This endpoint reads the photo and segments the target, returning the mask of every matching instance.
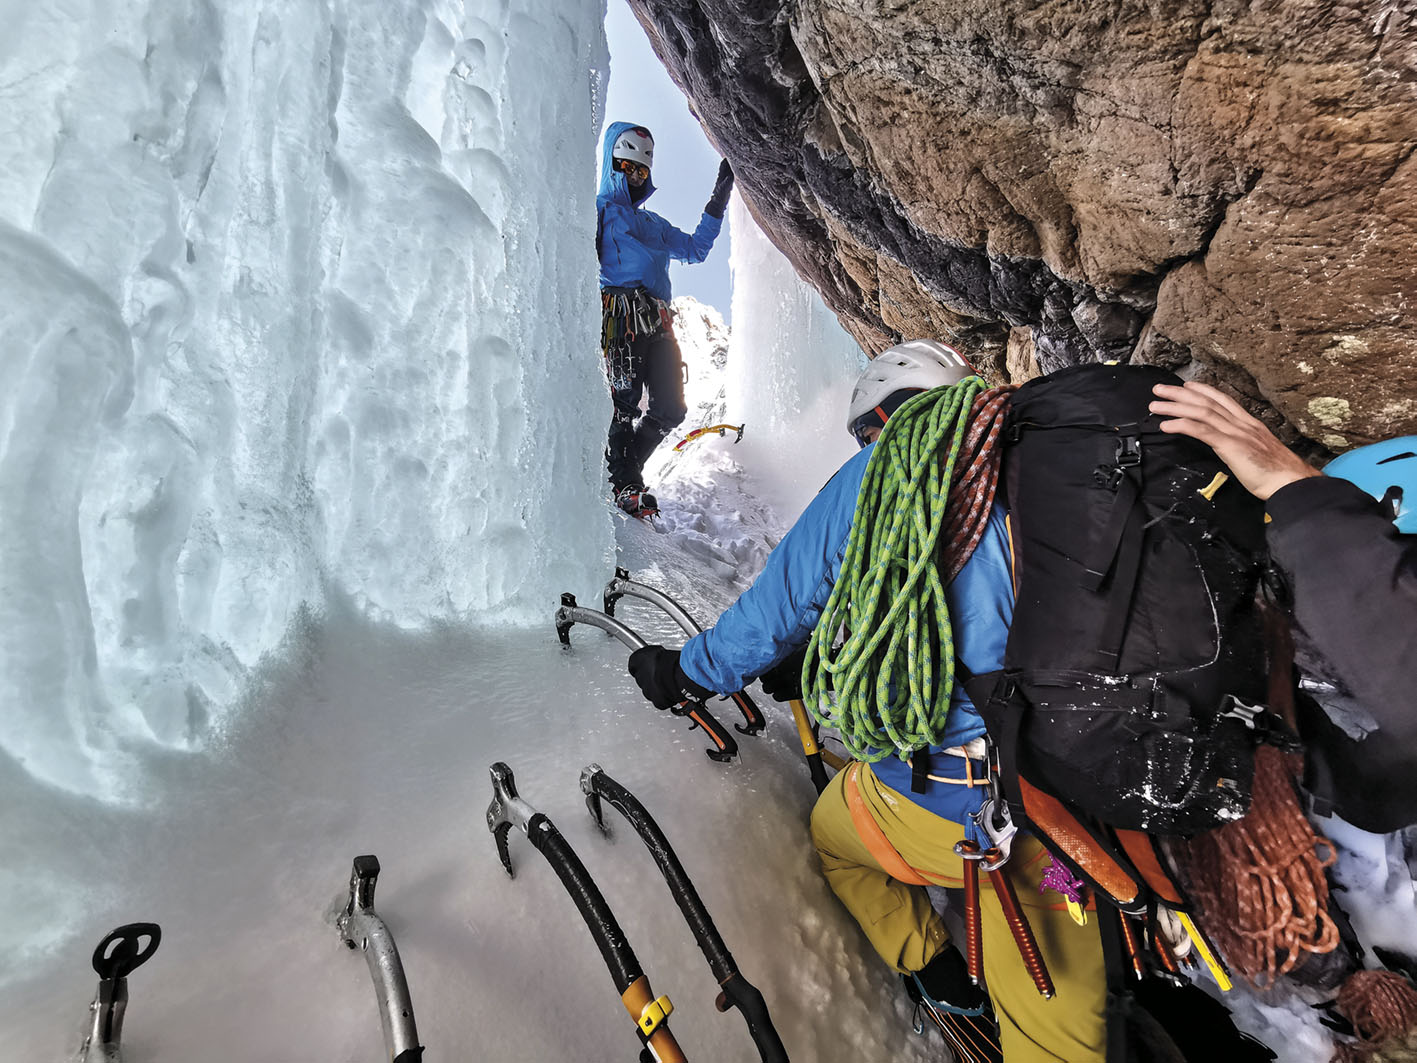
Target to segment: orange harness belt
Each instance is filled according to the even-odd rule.
[[[858,777],[861,766],[860,762],[851,762],[843,785],[851,817],[858,834],[868,850],[887,874],[900,881],[911,885],[924,886],[941,884],[928,879],[920,872],[909,865],[890,842],[866,806],[859,787]]]

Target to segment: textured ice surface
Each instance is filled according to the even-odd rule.
[[[604,65],[603,4],[507,1],[216,5],[152,2],[8,5],[0,61],[0,679],[0,746],[30,774],[67,790],[116,800],[145,748],[200,749],[210,744],[260,660],[278,648],[302,610],[346,598],[368,617],[412,629],[434,621],[522,619],[554,588],[582,583],[609,557],[611,526],[600,500],[603,433],[610,406],[598,373],[593,237],[595,142]]]
[[[745,974],[762,989],[793,1058],[827,1062],[940,1059],[939,1038],[914,1038],[897,985],[824,886],[804,830],[812,796],[789,719],[760,697],[771,724],[731,768],[707,761],[704,739],[637,696],[617,642],[581,629],[563,652],[550,623],[560,590],[593,604],[610,573],[613,526],[621,562],[710,621],[748,581],[798,510],[851,449],[840,411],[860,355],[735,204],[731,384],[714,375],[712,312],[683,321],[691,371],[691,414],[748,423],[743,444],[712,436],[676,462],[663,451],[654,465],[665,516],[654,526],[610,514],[601,489],[608,404],[597,368],[592,231],[602,4],[521,0],[379,4],[6,4],[0,52],[0,756],[0,1014],[6,1058],[63,1061],[78,1047],[94,986],[89,950],[115,924],[156,919],[166,931],[159,955],[133,976],[124,1040],[128,1061],[371,1060],[383,1049],[364,959],[341,947],[327,916],[344,898],[352,856],[373,851],[384,863],[376,901],[401,946],[429,1059],[631,1059],[639,1047],[594,946],[555,876],[523,838],[512,839],[518,878],[504,877],[483,822],[491,761],[511,762],[524,796],[552,816],[606,891],[692,1059],[755,1059],[740,1017],[712,1011],[716,985],[638,841],[622,826],[610,842],[591,829],[575,780],[592,759],[641,796],[673,842]],[[1346,901],[1370,941],[1413,949],[1413,884],[1392,841],[1344,834]],[[1306,1009],[1243,1006],[1242,1018],[1294,1063],[1327,1057]],[[618,613],[650,639],[678,644],[678,630],[648,606],[626,600]]]
[[[639,1047],[596,948],[554,872],[519,833],[510,840],[517,878],[504,876],[482,816],[491,794],[486,767],[499,758],[513,767],[522,796],[551,817],[597,880],[655,988],[676,1003],[671,1025],[692,1059],[757,1059],[741,1017],[713,1010],[718,987],[642,844],[612,810],[610,840],[593,829],[576,782],[582,766],[595,761],[639,796],[671,840],[743,973],[762,990],[793,1058],[830,1062],[940,1059],[939,1038],[914,1036],[896,978],[870,956],[863,936],[828,893],[805,831],[813,796],[789,716],[759,694],[770,725],[764,736],[740,739],[741,761],[725,767],[707,759],[705,738],[643,702],[625,670],[625,648],[595,629],[574,627],[569,651],[557,645],[549,594],[533,629],[407,632],[337,601],[320,622],[298,628],[284,656],[214,748],[160,757],[151,767],[153,802],[137,810],[61,793],[0,762],[0,794],[17,815],[0,820],[0,850],[13,854],[0,876],[13,919],[0,926],[0,1028],[16,1058],[61,1060],[76,1048],[95,981],[87,954],[104,932],[123,921],[156,920],[165,928],[162,949],[131,977],[124,1052],[128,1061],[289,1059],[370,1060],[383,1049],[365,960],[341,946],[329,917],[345,895],[351,857],[376,852],[383,865],[375,904],[397,937],[429,1059],[632,1059]],[[713,436],[663,482],[669,517],[658,525],[621,520],[619,560],[639,579],[665,589],[707,623],[747,584],[788,520],[750,492],[730,441]],[[616,614],[650,640],[678,646],[682,632],[653,606],[622,598]],[[686,327],[686,354],[710,394],[722,387],[722,368]],[[726,724],[739,718],[728,702],[711,707]]]
[[[780,503],[789,514],[799,511],[856,447],[844,426],[850,385],[866,364],[865,356],[812,289],[797,277],[788,260],[767,240],[737,196],[731,206],[734,335],[729,358],[743,370],[730,376],[727,399],[730,419],[748,421],[750,430],[743,443],[762,494]],[[792,454],[791,462],[780,460],[783,454]]]

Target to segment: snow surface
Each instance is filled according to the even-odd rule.
[[[685,430],[721,420],[747,424],[743,441],[709,435],[674,456],[671,439],[648,467],[664,511],[653,526],[614,512],[605,501],[603,447],[610,410],[598,360],[592,200],[605,61],[601,3],[492,0],[286,4],[80,3],[6,4],[0,72],[0,742],[0,1022],[7,1059],[71,1059],[87,1026],[91,948],[116,924],[151,919],[165,928],[159,953],[132,977],[124,1043],[128,1061],[373,1060],[384,1050],[365,961],[340,945],[333,924],[355,854],[374,852],[384,864],[375,903],[398,939],[428,1059],[632,1059],[639,1048],[591,939],[552,871],[522,836],[511,839],[517,878],[504,875],[484,823],[492,761],[509,761],[524,797],[554,820],[602,886],[692,1059],[755,1059],[742,1019],[712,1010],[717,986],[643,847],[612,811],[613,841],[593,830],[576,782],[593,760],[642,798],[676,848],[746,976],[760,987],[795,1060],[940,1060],[939,1039],[914,1036],[898,987],[823,883],[805,829],[813,797],[789,717],[760,696],[771,725],[728,767],[707,760],[704,739],[638,697],[617,642],[579,627],[562,650],[550,620],[561,590],[595,606],[615,559],[708,622],[749,582],[803,504],[851,450],[841,413],[860,352],[733,203],[734,335],[704,306],[677,304],[691,377]],[[1397,840],[1343,832],[1349,907],[1369,940],[1415,952],[1412,882]],[[1263,1009],[1241,1004],[1241,1018],[1293,1063],[1327,1058],[1325,1040],[1302,1004]],[[678,645],[680,632],[648,605],[624,599],[617,613],[649,639]]]

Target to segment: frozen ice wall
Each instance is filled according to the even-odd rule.
[[[783,500],[783,513],[795,514],[856,448],[844,428],[850,387],[867,361],[859,346],[841,327],[814,290],[797,276],[788,260],[767,239],[737,195],[731,202],[730,230],[732,234],[730,265],[733,280],[732,335],[728,359],[727,418],[746,423],[741,460],[750,463],[769,496]]]
[[[115,800],[137,754],[155,747],[200,749],[228,715],[255,666],[331,594],[353,601],[369,616],[410,628],[443,619],[538,618],[555,592],[601,579],[612,542],[600,492],[608,401],[597,367],[593,192],[604,68],[603,0],[432,0],[217,4],[198,0],[6,4],[0,63],[0,747],[33,775],[63,788]]]

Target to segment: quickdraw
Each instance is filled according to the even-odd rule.
[[[688,444],[710,433],[716,432],[722,438],[729,429],[736,432],[735,444],[741,441],[745,424],[734,425],[725,423],[703,427],[690,432],[674,446],[674,451],[679,452]]]
[[[668,325],[669,309],[642,289],[607,289],[602,291],[602,329],[601,346],[610,387],[615,392],[631,387],[633,373],[631,352],[634,341],[641,336],[649,336]]]

